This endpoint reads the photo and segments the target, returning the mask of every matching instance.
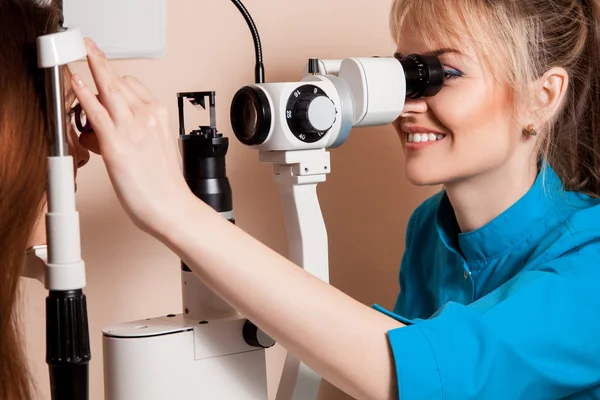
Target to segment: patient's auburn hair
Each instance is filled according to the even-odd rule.
[[[23,268],[26,246],[43,206],[46,188],[46,160],[49,145],[46,115],[44,73],[37,65],[36,37],[57,31],[61,14],[59,10],[40,1],[30,0],[0,0],[0,400],[28,400],[34,398],[35,389],[28,371],[22,339],[24,335],[17,312],[19,280]]]

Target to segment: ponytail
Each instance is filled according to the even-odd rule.
[[[571,35],[562,38],[565,42],[563,46],[571,46],[571,50],[554,60],[553,65],[566,66],[569,73],[569,87],[562,112],[548,136],[544,148],[544,156],[561,179],[565,189],[582,192],[600,198],[600,3],[596,0],[573,0],[574,4],[573,10],[578,14],[578,27],[572,30]],[[582,47],[573,46],[579,37],[583,38]],[[562,32],[549,32],[545,30],[544,34],[554,36]],[[547,46],[546,53],[555,50],[552,46]]]

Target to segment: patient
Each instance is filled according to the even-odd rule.
[[[46,178],[46,159],[49,150],[50,136],[46,120],[44,71],[37,67],[36,37],[55,32],[59,25],[60,11],[46,5],[40,0],[0,0],[0,244],[0,400],[28,400],[34,398],[34,389],[26,363],[21,341],[23,335],[18,324],[19,317],[16,309],[19,278],[22,272],[25,251],[33,245],[45,244],[45,228],[44,221]],[[75,131],[69,126],[69,148],[77,167],[83,166],[89,160],[89,152],[79,145]],[[76,99],[70,88],[70,71],[66,70],[65,87],[67,111]]]

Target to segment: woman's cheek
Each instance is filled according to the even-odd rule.
[[[501,111],[496,108],[497,100],[493,98],[493,91],[488,88],[480,82],[470,81],[465,80],[462,82],[453,82],[455,86],[446,88],[446,91],[433,98],[435,105],[435,113],[440,122],[453,134],[458,135],[462,132],[472,132],[484,127],[489,124],[491,119],[496,119],[496,115]]]
[[[45,215],[47,211],[47,206],[45,205],[37,220],[33,230],[30,237],[26,250],[34,246],[45,245],[47,241],[46,232]]]

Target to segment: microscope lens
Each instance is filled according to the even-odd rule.
[[[243,143],[247,145],[255,145],[263,143],[267,136],[270,129],[271,119],[270,104],[265,94],[259,89],[248,86],[239,90],[234,97],[232,101],[230,115],[232,128],[237,138]]]
[[[246,135],[248,139],[255,135],[257,124],[258,114],[254,102],[245,102],[243,108],[242,114],[245,127]]]

